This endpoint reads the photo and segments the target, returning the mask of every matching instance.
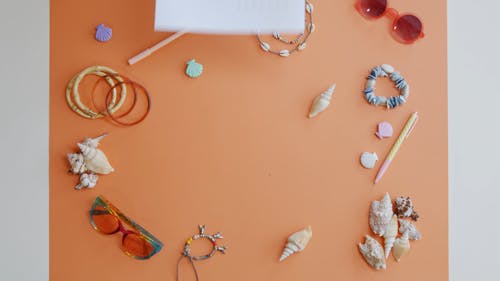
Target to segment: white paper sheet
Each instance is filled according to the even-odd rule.
[[[193,33],[249,34],[258,32],[265,33],[277,32],[286,33],[298,33],[304,31],[305,13],[305,0],[156,0],[155,31],[174,31],[187,30]]]

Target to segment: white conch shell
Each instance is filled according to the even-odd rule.
[[[421,235],[419,231],[417,229],[411,222],[401,219],[399,221],[400,223],[399,232],[404,235],[407,235],[410,240],[419,240],[421,239]]]
[[[315,98],[310,109],[309,113],[308,118],[312,118],[319,114],[319,113],[323,111],[329,106],[331,98],[335,89],[336,85],[337,84],[333,84],[330,88]]]
[[[95,173],[102,174],[108,174],[114,171],[107,158],[101,150],[91,146],[78,143],[78,146],[82,152],[87,169]]]
[[[94,174],[90,174],[84,173],[80,176],[80,182],[76,187],[75,185],[75,189],[79,190],[82,188],[93,188],[96,186],[98,178],[98,175]]]
[[[85,164],[83,155],[80,153],[69,153],[68,155],[67,153],[67,158],[71,167],[70,166],[70,171],[74,174],[81,174],[87,171],[86,165]]]
[[[395,239],[397,235],[398,231],[398,220],[396,215],[393,215],[393,216],[384,234],[385,257],[388,258],[389,255],[392,247],[393,247]]]
[[[289,237],[286,245],[279,260],[280,262],[284,260],[291,255],[295,253],[303,251],[306,247],[310,240],[312,236],[312,230],[311,226],[309,226],[299,231],[294,233],[290,236]]]
[[[381,201],[373,201],[371,205],[370,212],[370,217],[369,219],[371,228],[374,233],[380,235],[378,236],[383,236],[388,226],[391,221],[393,214],[392,204],[391,199],[387,192]]]
[[[380,243],[373,238],[366,234],[366,239],[364,244],[359,243],[358,246],[361,253],[365,259],[367,263],[377,270],[386,269],[386,264],[384,256],[384,251]]]
[[[400,258],[406,254],[410,249],[410,244],[407,235],[402,235],[404,236],[395,240],[393,250],[392,250],[394,258],[399,262]]]

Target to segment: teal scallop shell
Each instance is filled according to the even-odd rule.
[[[200,76],[202,74],[203,70],[203,65],[196,62],[195,59],[191,59],[191,60],[187,62],[186,75],[192,78],[196,78]]]

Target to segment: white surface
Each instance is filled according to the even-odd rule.
[[[500,235],[500,225],[497,221],[498,215],[494,210],[498,208],[500,195],[500,152],[498,148],[500,141],[500,110],[500,91],[496,85],[500,71],[500,39],[498,29],[497,13],[500,9],[500,2],[489,0],[466,1],[462,0],[449,0],[449,56],[450,176],[450,281],[500,280],[500,268],[496,254],[500,252],[500,244],[494,240]],[[48,281],[48,69],[48,41],[49,19],[48,0],[27,0],[23,1],[3,1],[0,5],[0,34],[2,41],[0,48],[2,63],[0,67],[2,107],[0,114],[2,137],[0,143],[2,150],[0,161],[2,200],[0,207],[2,222],[0,239],[3,243],[0,258],[0,280],[25,281]]]
[[[498,16],[500,9],[500,2],[492,0],[449,0],[448,4],[449,54],[449,151],[450,185],[449,189],[450,201],[450,280],[457,281],[488,280],[500,280],[500,267],[499,263],[500,243],[496,241],[500,236],[500,226],[497,209],[500,205],[500,94],[498,84],[500,72],[500,38]]]
[[[204,33],[221,33],[242,34],[255,33],[259,31],[263,33],[279,32],[286,33],[294,33],[303,32],[304,28],[305,12],[304,0],[188,0],[156,0],[155,30],[172,31],[188,30],[193,33],[195,32]]]
[[[49,104],[49,36],[49,0],[32,0],[16,1],[0,1],[0,39],[0,82],[1,95],[0,126],[1,131],[0,144],[1,149],[0,164],[0,180],[1,195],[0,212],[1,216],[0,237],[0,281],[41,281],[48,280],[48,151],[49,118],[48,114]]]

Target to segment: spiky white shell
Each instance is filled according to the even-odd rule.
[[[386,193],[381,201],[373,201],[370,208],[370,215],[369,219],[371,228],[374,233],[380,235],[378,236],[383,236],[392,218],[393,214],[392,204],[391,199],[388,193]]]
[[[380,243],[370,236],[366,234],[366,239],[364,244],[358,243],[358,247],[360,251],[367,263],[375,269],[378,270],[382,269],[386,269],[386,264],[384,255],[384,251]]]
[[[419,231],[417,229],[411,222],[401,219],[400,218],[399,223],[400,223],[399,232],[404,235],[407,235],[410,240],[419,240],[421,239],[421,235]]]
[[[108,134],[109,133],[105,133],[95,138],[85,138],[82,144],[90,147],[97,148],[101,140],[107,136]]]
[[[384,234],[384,239],[385,257],[387,258],[389,255],[392,247],[393,247],[395,239],[397,235],[398,231],[398,220],[396,215],[393,215],[393,216]]]
[[[313,102],[311,106],[308,118],[312,118],[314,117],[323,111],[329,106],[331,98],[335,89],[336,85],[337,84],[333,84],[331,87],[321,94],[316,97]]]
[[[279,261],[281,262],[282,261],[291,255],[295,253],[303,251],[306,247],[310,240],[312,236],[312,230],[311,226],[309,226],[297,232],[296,232],[289,236],[287,243],[280,257]]]
[[[108,174],[114,171],[105,154],[99,149],[78,143],[78,146],[82,152],[87,169],[95,173],[102,174]]]
[[[395,240],[393,250],[392,250],[394,258],[399,262],[400,258],[406,254],[410,249],[410,244],[408,238],[405,236],[402,237]]]

